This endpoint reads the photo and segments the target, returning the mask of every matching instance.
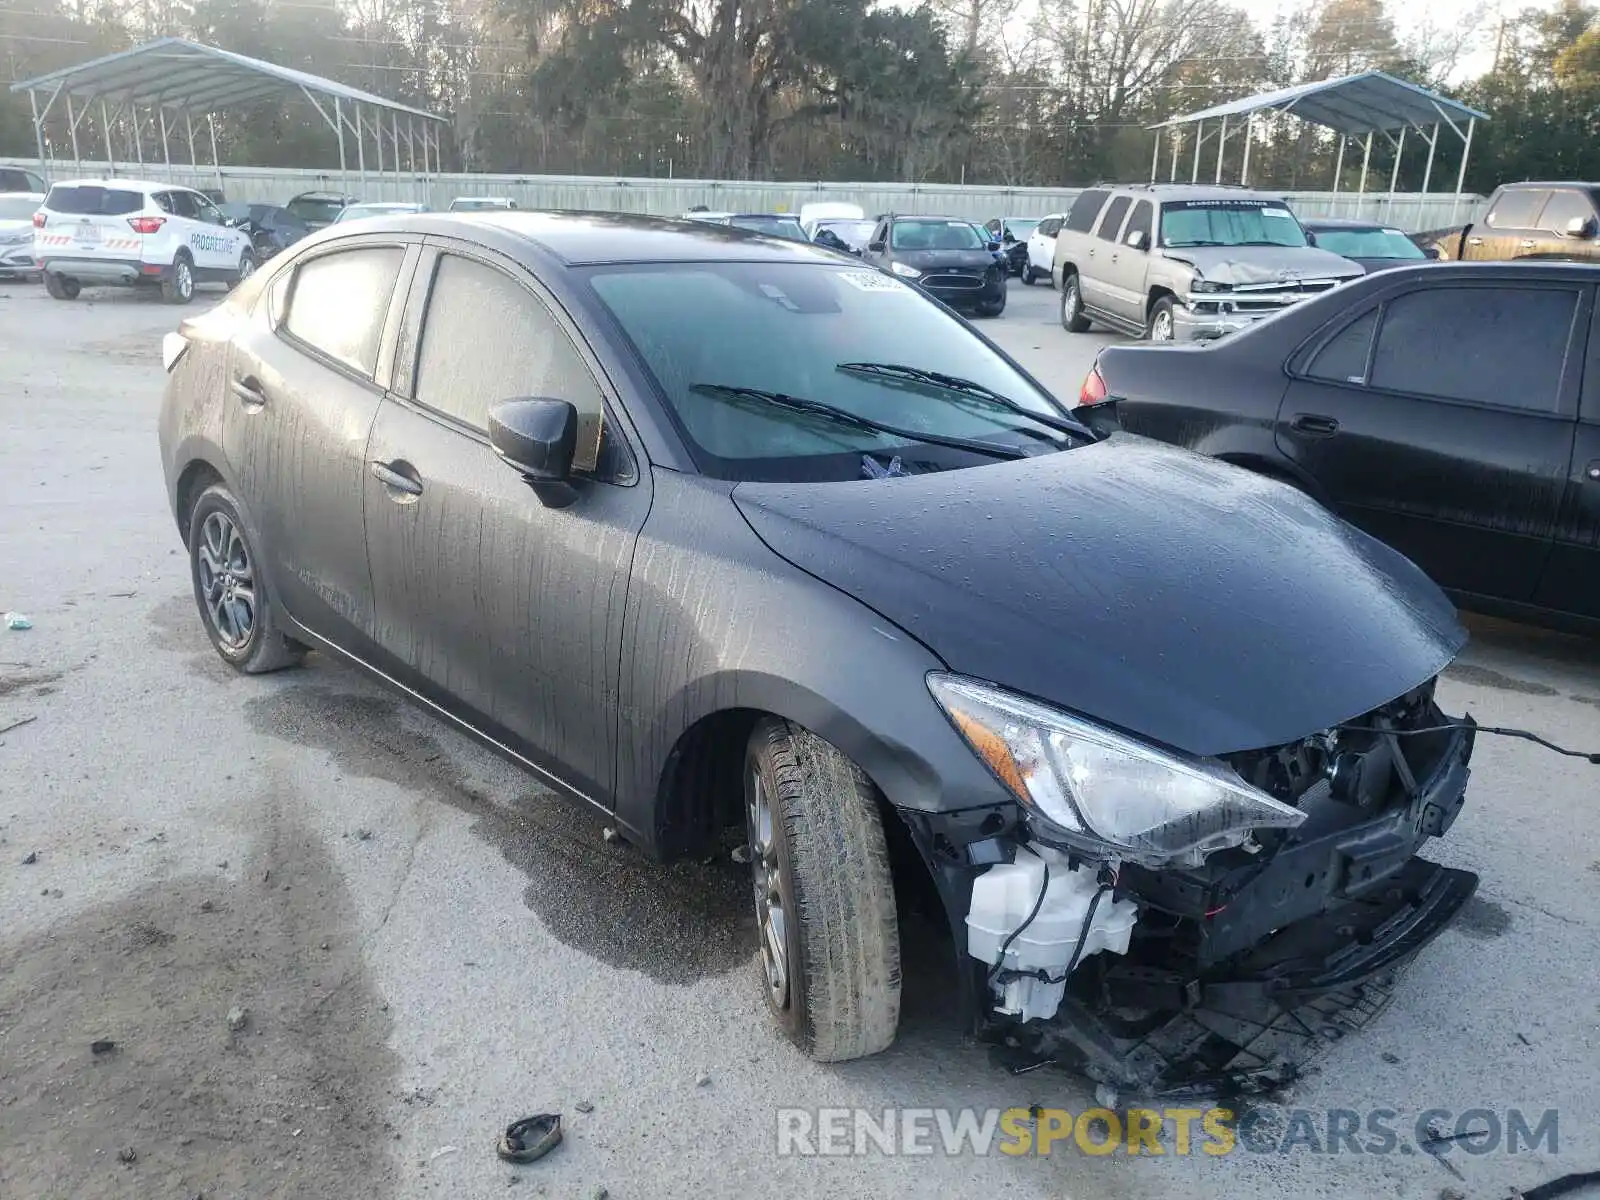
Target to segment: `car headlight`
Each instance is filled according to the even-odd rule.
[[[1191,293],[1217,293],[1231,290],[1231,285],[1201,278],[1196,278],[1189,289]]]
[[[908,279],[915,279],[920,278],[923,272],[906,264],[896,261],[891,264],[890,269],[894,274]]]
[[[1091,858],[1123,860],[1151,867],[1198,864],[1212,851],[1244,844],[1254,828],[1296,828],[1307,815],[1251,786],[1223,764],[1178,758],[1140,741],[976,680],[938,672],[928,675],[930,692],[971,748],[1027,809],[1045,823],[1041,835],[1054,836]]]

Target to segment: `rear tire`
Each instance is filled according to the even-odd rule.
[[[193,299],[195,285],[192,261],[185,252],[180,252],[174,260],[171,268],[161,280],[161,292],[163,300],[170,304],[187,304]]]
[[[240,513],[238,503],[226,486],[217,482],[206,489],[195,503],[189,518],[189,553],[194,594],[206,632],[223,661],[244,674],[266,673],[299,664],[307,648],[280,632],[274,602],[268,588],[258,549]]]
[[[1031,286],[1035,283],[1036,277],[1035,270],[1030,263],[1025,267],[1021,273],[1021,277],[1022,283],[1026,286]]]
[[[1061,287],[1061,323],[1064,329],[1072,333],[1084,333],[1090,329],[1090,319],[1084,314],[1078,277],[1076,272],[1063,272]]]
[[[810,1058],[828,1063],[876,1054],[894,1042],[900,1009],[901,971],[895,896],[876,788],[858,767],[827,742],[788,721],[767,718],[755,727],[747,750],[744,787],[764,986],[769,1009],[785,1032]]]
[[[81,286],[78,280],[53,273],[46,272],[44,276],[46,289],[49,295],[54,299],[66,301],[75,300],[80,294]]]

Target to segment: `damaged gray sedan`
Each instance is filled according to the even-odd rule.
[[[889,276],[809,246],[640,217],[505,213],[384,218],[310,237],[167,341],[161,452],[178,530],[189,552],[199,617],[222,658],[247,674],[293,665],[311,648],[349,660],[512,759],[557,791],[604,811],[630,841],[662,860],[748,844],[766,1002],[787,1034],[816,1059],[845,1060],[885,1049],[899,1022],[902,915],[911,896],[932,894],[954,937],[955,980],[974,1025],[1019,1068],[1055,1060],[1115,1088],[1146,1092],[1283,1077],[1299,1040],[1370,1017],[1401,967],[1461,909],[1477,879],[1417,857],[1461,809],[1474,728],[1435,706],[1434,679],[1465,641],[1449,602],[1412,564],[1283,485],[1177,449],[1084,428],[1014,362],[942,306]]]

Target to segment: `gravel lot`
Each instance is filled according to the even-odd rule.
[[[35,717],[0,738],[0,1196],[27,1197],[489,1196],[501,1192],[577,1197],[804,1195],[1013,1197],[1302,1196],[1502,1197],[1568,1171],[1600,1167],[1600,821],[1600,770],[1520,743],[1482,738],[1466,812],[1435,855],[1483,874],[1479,898],[1404,978],[1393,1007],[1366,1032],[1339,1041],[1283,1102],[1304,1108],[1397,1109],[1401,1131],[1424,1109],[1559,1109],[1559,1154],[1422,1154],[1267,1154],[1143,1158],[1082,1156],[801,1159],[775,1154],[778,1106],[1091,1106],[1080,1082],[1049,1070],[1011,1079],[953,1027],[932,935],[913,933],[903,1038],[885,1056],[841,1067],[813,1066],[777,1038],[762,1009],[745,885],[726,863],[658,869],[601,838],[599,823],[343,665],[313,655],[305,669],[259,680],[232,676],[205,643],[163,491],[155,444],[160,336],[181,314],[132,293],[90,292],[73,307],[49,301],[35,285],[0,285],[0,607],[28,614],[33,630],[0,633],[0,727]],[[1474,619],[1472,646],[1441,688],[1447,708],[1600,749],[1600,645]],[[983,327],[1065,396],[1074,394],[1100,337],[1070,337],[1055,324],[1054,292],[1014,286],[1011,309]],[[565,1113],[568,1143],[535,1167],[509,1168],[493,1156],[493,1137],[511,1118],[548,1109]]]

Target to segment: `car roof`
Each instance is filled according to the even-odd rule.
[[[131,191],[156,192],[180,190],[194,192],[198,189],[169,182],[145,181],[118,177],[113,179],[95,178],[60,180],[54,182],[51,187],[75,187],[84,186]]]
[[[463,236],[497,234],[521,241],[570,267],[631,262],[759,261],[815,262],[839,266],[838,255],[804,242],[766,236],[709,222],[610,212],[495,210],[475,212],[413,214],[372,220],[389,222],[394,231]]]
[[[1395,228],[1393,224],[1367,219],[1312,217],[1300,217],[1302,224],[1312,228],[1366,230]]]
[[[1555,188],[1600,189],[1600,182],[1589,182],[1569,180],[1545,181],[1519,181],[1502,185],[1502,189],[1508,190],[1515,188]]]

